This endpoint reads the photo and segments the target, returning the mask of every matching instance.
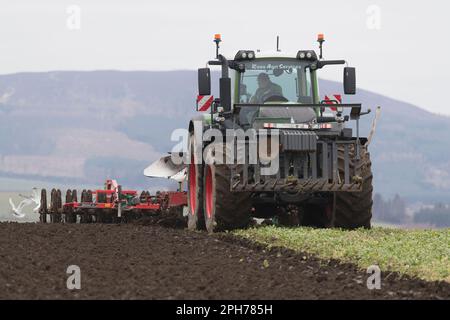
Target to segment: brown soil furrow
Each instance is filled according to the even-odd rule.
[[[401,278],[395,274],[383,274],[381,290],[367,290],[366,281],[368,275],[349,264],[340,264],[336,261],[324,262],[313,257],[283,249],[266,250],[265,248],[225,234],[213,235],[159,227],[159,226],[131,224],[125,225],[32,224],[0,223],[0,299],[7,299],[221,299],[400,299],[404,298],[435,299],[450,297],[450,285],[446,283],[430,283],[415,279]],[[78,265],[81,269],[81,290],[67,290],[66,285],[67,275],[66,270],[69,265]]]

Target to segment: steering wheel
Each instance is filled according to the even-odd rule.
[[[270,102],[286,102],[290,101],[288,99],[281,95],[272,95],[265,99],[264,99],[263,103]]]

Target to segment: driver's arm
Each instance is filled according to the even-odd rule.
[[[280,85],[276,84],[274,84],[274,92],[279,95],[282,96],[283,96],[283,94],[282,87]]]
[[[259,103],[259,97],[258,99],[259,95],[260,89],[258,88],[255,93],[251,98],[249,102],[251,104],[255,104]]]

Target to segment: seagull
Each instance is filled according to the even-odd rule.
[[[35,204],[36,206],[33,210],[33,212],[37,212],[39,210],[40,206],[40,194],[37,188],[33,188],[32,191],[32,196],[25,196],[21,194],[18,195],[25,199],[21,201],[17,207],[16,207],[11,198],[9,198],[9,202],[11,206],[13,215],[17,218],[23,218],[26,216],[25,215],[22,211],[24,207],[30,205]]]
[[[11,198],[9,198],[9,202],[12,208],[12,212],[15,217],[18,218],[24,218],[26,214],[22,213],[22,209],[26,206],[27,206],[33,203],[34,202],[30,199],[25,199],[21,201],[17,207],[16,207]]]
[[[21,194],[18,194],[25,199],[31,200],[36,206],[33,210],[33,212],[37,212],[39,210],[41,201],[41,195],[38,189],[36,188],[32,188],[32,196],[25,196]]]

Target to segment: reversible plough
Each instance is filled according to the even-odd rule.
[[[46,189],[41,189],[40,222],[45,223],[111,223],[128,222],[147,217],[162,216],[167,214],[183,216],[183,209],[187,203],[187,199],[186,192],[180,191],[159,191],[152,195],[147,191],[142,191],[139,195],[138,191],[132,190],[123,190],[121,186],[114,180],[107,180],[104,189],[94,190],[82,190],[79,199],[77,189],[67,190],[65,196],[65,202],[62,201],[62,191],[59,189],[52,189],[50,193],[50,202],[47,201],[47,193]]]

